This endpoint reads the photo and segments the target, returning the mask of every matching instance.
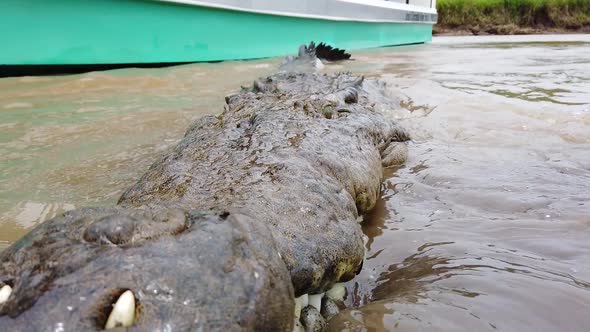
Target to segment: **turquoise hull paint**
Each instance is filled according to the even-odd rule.
[[[356,49],[427,42],[432,38],[432,25],[416,23],[374,23],[347,21],[337,21],[257,14],[148,0],[0,0],[0,65],[37,65],[170,63],[260,58],[293,54],[297,49],[298,45],[312,41],[322,41],[340,48]]]

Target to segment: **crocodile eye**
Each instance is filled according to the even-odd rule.
[[[350,87],[349,87],[345,89],[343,93],[343,98],[346,104],[350,104],[357,103],[358,101],[358,90],[354,88]]]

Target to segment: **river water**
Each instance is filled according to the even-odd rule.
[[[388,171],[380,204],[364,222],[367,256],[361,275],[347,283],[346,303],[351,307],[332,320],[330,330],[373,331],[481,331],[485,330],[590,331],[590,35],[462,37],[439,37],[430,44],[354,52],[355,61],[327,66],[326,71],[351,71],[387,81],[391,95],[400,99],[400,108],[382,110],[387,116],[397,119],[412,134],[408,164]],[[179,140],[188,124],[202,115],[222,112],[223,96],[278,68],[281,59],[194,65],[157,69],[130,69],[70,76],[10,78],[0,80],[0,251],[42,221],[72,207],[113,204],[124,189],[136,181],[150,164]]]

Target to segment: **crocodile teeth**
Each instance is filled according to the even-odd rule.
[[[299,297],[295,298],[295,315],[298,320],[300,318],[301,310],[307,306],[308,304],[308,294],[304,294]]]
[[[4,285],[0,290],[0,304],[1,304],[7,301],[10,296],[12,292],[12,290],[11,286],[7,285]]]
[[[344,286],[344,283],[335,283],[333,287],[326,292],[326,296],[334,300],[340,301],[344,298],[346,290]]]
[[[320,294],[309,295],[309,305],[310,305],[314,307],[319,311],[321,310],[321,300],[324,295],[324,293],[320,293]]]
[[[135,298],[133,293],[129,290],[123,293],[119,298],[114,305],[112,310],[106,322],[105,329],[111,329],[117,327],[129,327],[133,324],[135,316]]]

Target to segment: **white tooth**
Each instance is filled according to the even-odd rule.
[[[324,293],[320,293],[320,294],[309,295],[309,305],[313,306],[319,311],[321,311],[321,301],[324,295]]]
[[[307,294],[303,294],[305,295],[300,296],[301,300],[302,309],[308,306],[309,304],[309,295]]]
[[[346,292],[346,290],[344,286],[344,283],[335,283],[333,287],[326,292],[326,296],[334,300],[341,301],[343,300]]]
[[[10,296],[12,292],[12,290],[11,286],[7,285],[4,285],[0,290],[0,304],[1,304],[7,301]]]
[[[325,67],[322,61],[321,60],[316,58],[315,64],[315,68],[318,69],[323,69]]]
[[[302,308],[300,298],[296,298],[295,301],[295,305],[294,314],[297,321],[300,317],[301,312]]]
[[[104,329],[111,329],[117,327],[129,327],[133,324],[135,316],[135,298],[133,293],[129,290],[122,294],[114,305],[112,310],[109,316],[106,324]]]
[[[298,320],[300,318],[301,310],[307,306],[308,304],[308,294],[305,294],[301,296],[296,298],[295,299],[295,315]]]

